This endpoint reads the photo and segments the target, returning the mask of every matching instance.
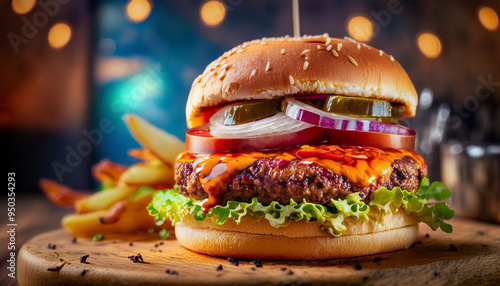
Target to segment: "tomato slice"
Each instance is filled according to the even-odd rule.
[[[381,147],[399,149],[413,150],[415,145],[415,135],[400,135],[372,132],[339,130],[314,127],[295,132],[279,135],[273,135],[242,139],[228,138],[218,138],[211,135],[208,123],[188,130],[186,134],[186,151],[194,153],[224,153],[228,152],[239,153],[254,151],[262,151],[297,146],[305,144],[318,143],[326,140],[329,144],[341,145],[346,144],[351,145]]]
[[[374,132],[352,131],[329,129],[325,129],[326,139],[328,143],[340,145],[345,144],[363,146],[384,147],[389,148],[400,149],[413,150],[415,145],[415,135],[400,135]]]
[[[222,153],[229,152],[240,153],[244,152],[270,150],[324,141],[324,128],[314,127],[295,132],[279,135],[273,135],[242,139],[226,138],[218,138],[211,136],[208,124],[188,129],[186,136],[186,151],[194,153]]]

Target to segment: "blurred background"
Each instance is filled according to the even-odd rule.
[[[120,118],[126,113],[135,113],[184,140],[186,129],[184,109],[192,81],[203,72],[205,66],[225,51],[245,41],[265,37],[293,35],[291,0],[272,1],[228,0],[206,1],[112,0],[73,1],[69,0],[3,0],[0,4],[0,145],[2,173],[17,172],[17,194],[39,193],[37,182],[40,177],[51,178],[77,189],[93,189],[97,187],[90,174],[90,167],[104,157],[126,165],[135,161],[125,151],[138,146]],[[381,49],[395,57],[407,71],[421,98],[416,118],[407,119],[405,123],[418,131],[417,150],[428,162],[430,179],[444,181],[456,194],[452,200],[460,213],[492,221],[500,221],[500,60],[499,1],[406,0],[346,1],[302,0],[300,4],[301,34],[328,34],[333,37],[348,36]]]

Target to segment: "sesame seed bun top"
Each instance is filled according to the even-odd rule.
[[[298,38],[287,37],[275,38],[265,38],[244,43],[226,52],[216,60],[209,64],[202,75],[198,76],[193,82],[186,107],[187,126],[192,127],[206,123],[208,119],[201,117],[201,112],[211,107],[221,106],[229,103],[246,100],[278,98],[287,95],[330,94],[382,99],[403,105],[403,117],[414,116],[418,101],[417,93],[410,79],[402,67],[392,56],[372,47],[348,38],[343,39],[331,38],[326,34],[320,36],[305,36]]]

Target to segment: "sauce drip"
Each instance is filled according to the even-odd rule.
[[[233,176],[254,164],[257,160],[274,158],[282,160],[282,166],[291,161],[299,160],[304,162],[313,163],[319,166],[330,170],[335,174],[343,176],[352,182],[364,186],[369,186],[375,183],[381,184],[390,177],[393,170],[392,162],[409,156],[417,161],[420,169],[425,169],[426,165],[422,157],[412,150],[353,146],[345,145],[318,145],[314,146],[304,145],[303,146],[276,151],[263,152],[200,154],[184,152],[179,155],[178,162],[193,162],[193,169],[199,178],[203,188],[209,196],[207,201],[203,205],[203,211],[206,212],[211,208],[220,204],[223,195]]]

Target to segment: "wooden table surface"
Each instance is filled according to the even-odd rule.
[[[26,278],[21,281],[39,284],[43,281],[48,281],[47,285],[67,281],[74,285],[120,284],[139,285],[146,283],[153,284],[239,284],[312,284],[337,283],[381,285],[398,283],[403,284],[464,284],[475,285],[479,284],[500,285],[500,225],[492,224],[464,219],[453,219],[455,232],[451,235],[440,232],[433,232],[422,224],[420,234],[416,245],[408,250],[371,256],[323,261],[262,261],[263,267],[258,269],[249,260],[242,260],[238,266],[233,265],[224,258],[211,257],[191,252],[183,248],[173,239],[166,240],[164,244],[155,246],[160,241],[112,240],[97,242],[81,239],[75,244],[71,243],[72,237],[62,230],[45,233],[34,238],[25,245],[20,256],[22,269],[18,269],[18,274]],[[26,219],[25,230],[19,229],[20,239],[25,239],[35,233],[57,226],[61,211],[49,212],[52,208],[41,202],[35,200],[32,205],[36,212],[47,214],[48,218],[33,220],[33,211],[29,210],[25,216],[31,212],[31,217]],[[134,263],[126,257],[141,253],[146,263]],[[49,271],[48,268],[58,264],[61,260],[65,263],[59,271]],[[80,256],[89,254],[88,263],[79,263]],[[7,273],[2,269],[2,285],[11,281],[5,279]],[[48,243],[57,243],[57,250],[52,250],[47,248]],[[174,275],[166,273],[167,269],[178,272]],[[450,244],[454,244],[458,251],[450,250]],[[219,264],[223,266],[223,271],[215,271]],[[133,246],[129,246],[129,241],[134,241]],[[375,263],[374,258],[382,258]],[[2,251],[3,262],[5,257]]]

